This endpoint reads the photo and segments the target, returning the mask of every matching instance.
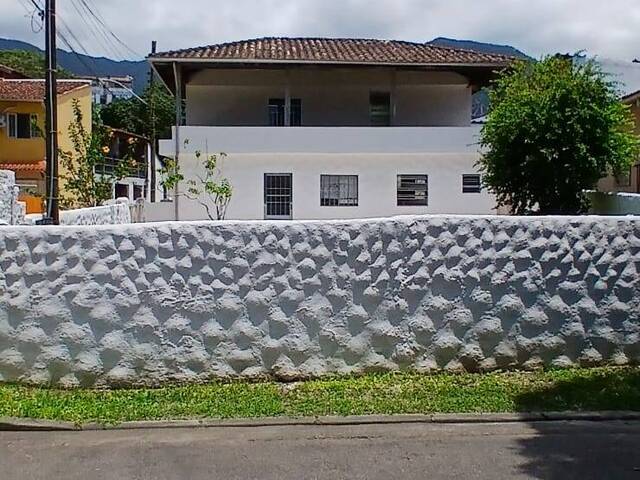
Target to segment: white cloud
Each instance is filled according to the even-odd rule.
[[[98,8],[112,30],[130,46],[141,53],[148,52],[152,38],[158,40],[160,50],[179,48],[263,36],[339,36],[389,38],[424,41],[443,36],[513,45],[535,56],[550,53],[584,50],[601,56],[628,59],[640,57],[640,0],[460,0],[153,0],[110,0],[106,1],[84,0]],[[89,18],[79,16],[73,4],[82,5],[76,0],[58,1],[62,19],[92,54],[111,56],[122,55],[103,38],[95,35]],[[24,17],[29,0],[0,0],[0,37],[16,38],[41,45],[42,34],[32,33],[29,19]]]

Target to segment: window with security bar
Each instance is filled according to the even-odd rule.
[[[265,219],[292,219],[292,174],[288,173],[281,174],[277,173],[266,173],[264,176],[264,189]]]
[[[462,177],[462,193],[481,193],[482,188],[481,181],[481,175],[477,174],[463,174]]]
[[[397,206],[428,206],[428,175],[423,175],[406,174],[397,176]]]
[[[321,206],[358,206],[358,175],[321,175],[320,194],[320,202]]]

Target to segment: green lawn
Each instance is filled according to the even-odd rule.
[[[333,378],[285,385],[273,382],[255,383],[238,382],[161,388],[100,391],[94,390],[62,390],[11,385],[0,385],[0,416],[26,417],[72,421],[78,423],[93,421],[110,424],[135,420],[202,418],[252,418],[256,417],[379,414],[494,412],[589,410],[640,410],[640,368],[602,368],[587,370],[555,370],[526,373],[518,372],[483,374],[449,374],[423,375],[411,373],[366,375],[361,377]]]

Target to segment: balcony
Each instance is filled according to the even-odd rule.
[[[218,127],[182,126],[179,131],[179,140],[180,154],[194,155],[196,151],[221,152],[232,154],[303,153],[378,154],[397,154],[442,153],[475,154],[479,148],[478,142],[480,126],[458,127]],[[176,130],[174,126],[173,139],[160,141],[160,155],[174,157]]]

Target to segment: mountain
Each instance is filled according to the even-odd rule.
[[[102,57],[94,57],[81,54],[74,54],[61,49],[57,49],[58,63],[62,68],[80,76],[124,76],[129,75],[134,78],[134,90],[141,92],[144,88],[148,80],[148,73],[149,69],[148,64],[145,60],[135,61],[117,61]],[[43,50],[31,44],[22,41],[0,38],[0,51],[5,50],[23,50],[44,54]]]
[[[528,55],[512,46],[480,42],[469,40],[461,40],[442,37],[437,37],[429,43],[439,46],[472,50],[488,53],[507,55],[524,59],[532,59]]]

